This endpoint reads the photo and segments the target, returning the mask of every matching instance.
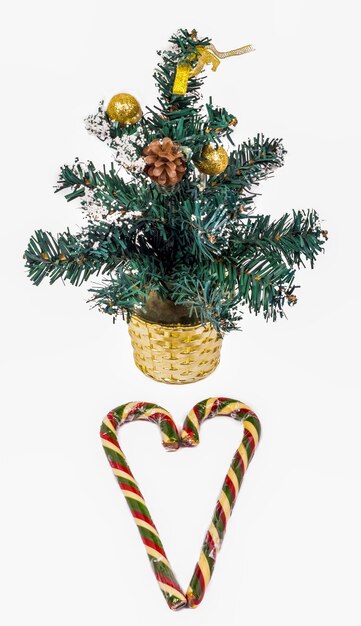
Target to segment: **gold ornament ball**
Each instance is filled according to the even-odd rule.
[[[112,121],[118,121],[122,126],[136,124],[142,118],[142,111],[139,103],[135,97],[130,94],[125,93],[121,93],[113,96],[110,101],[107,108],[107,114]]]
[[[201,155],[201,160],[196,163],[196,167],[203,173],[211,176],[215,176],[220,174],[224,172],[228,165],[229,159],[228,155],[225,149],[221,146],[214,148],[209,144],[203,147]]]

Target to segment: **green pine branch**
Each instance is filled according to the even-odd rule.
[[[69,201],[83,197],[87,189],[91,190],[96,194],[95,197],[109,205],[112,203],[122,209],[131,210],[137,210],[146,203],[152,201],[154,195],[150,185],[144,184],[141,188],[134,183],[124,181],[119,175],[113,162],[109,171],[104,166],[102,171],[97,170],[92,161],[85,165],[77,162],[71,167],[65,164],[61,169],[56,190],[56,192],[67,190],[72,190],[64,196]]]
[[[142,290],[142,282],[136,273],[133,273],[128,266],[128,273],[121,269],[119,269],[116,274],[104,282],[101,286],[91,288],[89,291],[92,295],[89,301],[103,312],[111,315],[115,317],[120,314],[129,321],[129,317],[136,309],[140,302],[146,300],[147,292]]]
[[[307,211],[294,211],[292,215],[286,214],[276,221],[272,221],[270,216],[259,215],[249,219],[234,233],[230,236],[229,245],[230,256],[237,262],[242,262],[243,258],[256,257],[262,252],[280,263],[284,262],[290,266],[304,266],[307,260],[313,268],[317,255],[323,251],[325,240],[325,231],[321,229],[317,213],[312,210]]]
[[[52,233],[40,230],[36,231],[30,240],[24,255],[29,277],[35,285],[39,285],[45,278],[49,278],[50,285],[61,278],[77,286],[88,280],[92,274],[110,274],[120,263],[125,251],[129,252],[129,243],[122,238],[119,230],[104,223],[95,230],[91,236],[84,234],[72,235],[69,230],[55,237]]]
[[[217,178],[217,185],[224,185],[235,188],[249,189],[254,185],[258,185],[260,181],[270,177],[275,169],[283,166],[285,150],[281,140],[265,138],[262,134],[258,134],[254,139],[243,142],[239,148],[231,152],[229,158],[229,163],[226,171]]]

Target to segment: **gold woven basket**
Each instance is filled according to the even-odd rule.
[[[173,384],[182,384],[195,382],[206,377],[215,370],[219,362],[222,341],[213,327],[208,324],[204,325],[199,324],[195,325],[172,324],[166,325],[150,322],[133,315],[130,320],[128,327],[134,352],[134,359],[137,366],[143,373],[158,381]]]

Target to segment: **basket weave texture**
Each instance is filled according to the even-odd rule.
[[[204,325],[183,325],[179,324],[165,325],[146,321],[136,316],[132,316],[129,323],[128,327],[134,352],[134,359],[137,366],[143,373],[158,381],[173,384],[182,384],[194,382],[204,378],[214,371],[219,362],[222,341],[213,327],[208,324]]]

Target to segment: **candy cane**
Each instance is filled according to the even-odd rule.
[[[161,431],[163,446],[168,449],[177,449],[179,445],[179,434],[172,418],[168,412],[154,404],[143,402],[132,402],[121,406],[108,413],[101,426],[101,436],[103,447],[113,472],[129,506],[143,542],[155,575],[169,607],[174,610],[182,608],[187,604],[187,600],[174,574],[166,555],[158,532],[136,481],[126,461],[117,439],[117,428],[128,422],[140,420],[157,423]]]
[[[215,562],[225,534],[227,523],[232,511],[246,470],[252,458],[260,438],[260,422],[252,410],[241,402],[227,398],[210,398],[195,405],[185,419],[181,437],[170,414],[158,405],[142,402],[132,402],[121,406],[108,413],[101,426],[101,439],[109,463],[129,506],[137,526],[159,585],[169,607],[174,610],[184,608],[195,608],[201,602],[213,572]],[[160,428],[164,447],[173,450],[183,447],[196,446],[199,442],[200,425],[206,420],[219,415],[226,415],[244,423],[244,433],[242,442],[233,458],[222,488],[209,529],[206,534],[199,559],[186,594],[181,589],[167,558],[159,535],[137,483],[127,463],[117,439],[117,428],[130,421],[143,420],[157,423]]]
[[[213,572],[217,556],[222,544],[225,535],[227,524],[235,504],[244,475],[258,445],[261,431],[260,423],[254,412],[245,404],[236,400],[218,397],[220,398],[210,398],[197,404],[188,414],[185,420],[181,436],[183,445],[192,446],[198,445],[200,425],[206,420],[218,416],[228,416],[243,422],[244,432],[242,441],[233,458],[223,484],[221,492],[216,505],[211,523],[205,537],[198,562],[196,566],[186,594],[189,607],[193,608],[197,607],[203,598]]]

